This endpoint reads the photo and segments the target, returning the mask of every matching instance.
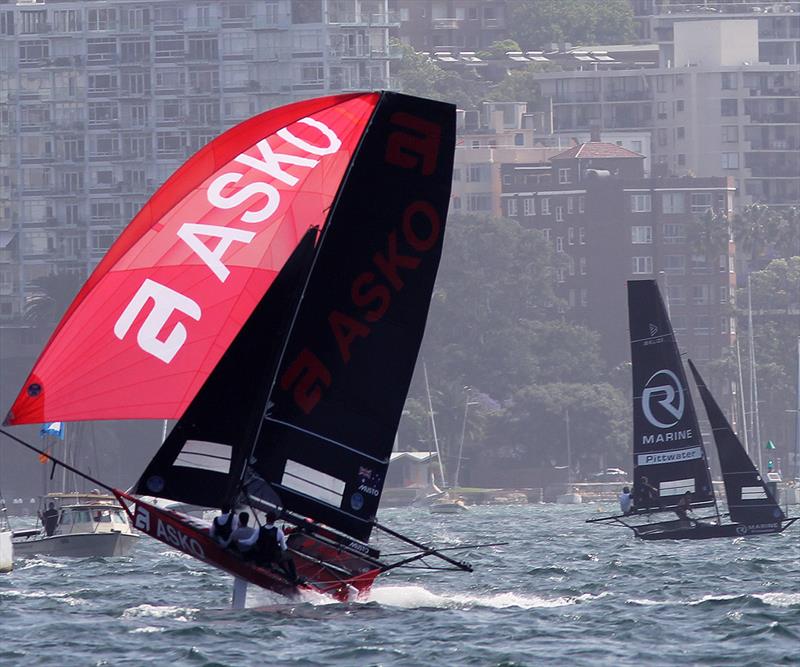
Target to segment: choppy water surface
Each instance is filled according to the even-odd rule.
[[[767,665],[800,664],[800,526],[778,536],[693,542],[640,542],[621,529],[583,523],[598,507],[526,506],[477,507],[462,515],[437,516],[420,509],[382,511],[382,521],[414,537],[435,540],[442,546],[479,541],[510,541],[509,545],[472,553],[475,573],[396,571],[378,579],[369,601],[341,604],[310,597],[299,603],[251,589],[246,611],[229,611],[230,578],[145,537],[131,558],[67,560],[40,558],[17,561],[14,573],[0,576],[0,665],[335,665],[340,666],[493,665]]]

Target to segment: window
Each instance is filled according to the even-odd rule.
[[[712,209],[713,202],[712,193],[691,193],[691,213],[703,213]]]
[[[467,210],[471,212],[487,212],[491,210],[491,195],[482,193],[474,193],[468,195],[467,206]]]
[[[685,255],[666,255],[664,258],[664,269],[666,274],[680,275],[685,274],[686,266],[686,259]]]
[[[507,200],[507,217],[517,217],[518,213],[518,201],[515,197]]]
[[[730,320],[728,316],[720,316],[720,334],[728,334],[728,328]]]
[[[663,242],[666,244],[674,244],[686,242],[685,226],[683,224],[669,223],[665,223],[663,227]]]
[[[49,56],[49,45],[47,41],[39,40],[31,41],[20,42],[19,47],[19,59],[20,63],[34,63]]]
[[[648,256],[644,256],[640,257],[632,257],[632,274],[652,274],[653,270],[652,265],[652,257]]]
[[[535,207],[535,199],[531,197],[523,198],[523,216],[533,216],[536,214]]]
[[[721,127],[721,139],[723,143],[738,143],[738,126],[732,125],[725,125]]]
[[[685,154],[678,154],[677,157],[677,164],[680,166],[685,166],[686,162],[686,158]]]
[[[578,198],[578,212],[580,213],[584,213],[585,211],[585,196],[581,194]]]
[[[631,228],[631,240],[632,244],[652,244],[652,226],[635,226]]]
[[[548,197],[543,197],[540,201],[540,211],[541,215],[550,215],[550,202]]]
[[[568,237],[567,235],[569,245],[574,245],[575,243],[575,231],[573,227],[569,227],[568,230]]]
[[[585,288],[581,288],[580,293],[580,305],[585,308],[588,304],[588,290]]]
[[[730,72],[722,72],[721,75],[721,90],[734,90],[737,88],[736,81],[736,73]]]
[[[566,184],[571,182],[570,168],[558,168],[558,182],[561,184]]]
[[[103,8],[99,9],[88,9],[87,23],[89,31],[99,31],[112,29],[116,20],[116,9],[112,8]]]
[[[120,46],[121,61],[127,63],[135,63],[144,64],[149,62],[150,50],[150,42],[138,40],[140,41],[122,42]]]
[[[563,237],[557,237],[556,240],[556,251],[559,252],[563,252]]]
[[[583,245],[586,244],[586,236],[585,227],[580,227],[579,230],[579,244]]]
[[[668,285],[667,290],[667,302],[671,305],[685,305],[686,301],[685,288],[681,285]]]
[[[565,278],[566,272],[564,268],[560,266],[557,270],[557,282],[561,283],[565,282]]]
[[[685,128],[682,126],[676,128],[676,140],[681,140],[685,139]]]
[[[706,315],[699,315],[695,317],[695,328],[694,333],[697,335],[708,335],[710,330],[710,317]]]
[[[662,193],[662,213],[667,214],[681,214],[685,213],[685,197],[684,193]]]
[[[683,99],[678,99],[680,100],[676,100],[675,106],[676,112],[680,113],[684,111],[685,107],[685,103]]]
[[[156,60],[168,60],[184,56],[184,41],[182,37],[162,36],[155,36],[155,56]]]
[[[667,128],[657,128],[657,142],[659,146],[666,146],[668,142],[667,141]]]
[[[709,305],[709,294],[710,290],[708,285],[692,285],[692,303],[695,305]]]
[[[488,182],[490,179],[489,165],[479,164],[470,164],[467,174],[467,182]]]
[[[545,240],[549,242],[551,239],[551,229],[547,228],[546,228],[542,230]]]
[[[738,115],[738,103],[737,99],[720,99],[720,112],[722,116],[729,117]]]
[[[563,222],[564,219],[563,214],[563,207],[561,206],[556,206],[555,211],[555,216],[556,222]]]
[[[573,214],[574,212],[574,198],[573,196],[569,196],[568,198],[567,196],[567,214]]]
[[[452,206],[454,210],[461,210],[461,197],[457,196],[453,196],[452,201]]]
[[[651,212],[651,194],[631,194],[631,212]]]
[[[568,256],[568,271],[570,276],[574,276],[575,274],[575,262],[573,257],[572,256]]]
[[[739,169],[739,154],[735,152],[722,152],[721,155],[721,169]]]
[[[580,257],[579,260],[579,269],[580,275],[586,275],[587,273],[587,258],[585,257]]]

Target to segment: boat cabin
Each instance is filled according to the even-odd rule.
[[[115,532],[130,532],[131,529],[127,515],[112,496],[97,494],[83,494],[77,493],[59,494],[53,493],[43,497],[41,502],[40,517],[52,502],[58,513],[58,518],[54,532],[55,535],[64,535],[82,533]]]

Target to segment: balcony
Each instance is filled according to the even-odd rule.
[[[554,103],[575,103],[600,102],[600,95],[599,91],[575,91],[573,92],[567,92],[556,94],[553,98]]]
[[[649,100],[651,96],[649,91],[645,90],[610,90],[605,93],[606,101],[616,102],[625,101],[638,101]]]

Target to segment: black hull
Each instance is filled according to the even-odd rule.
[[[640,526],[629,526],[636,536],[644,540],[697,540],[719,538],[731,538],[780,533],[784,531],[796,521],[797,517],[773,523],[755,524],[732,523],[719,525],[699,523],[688,526],[684,522],[676,521],[662,522]]]

